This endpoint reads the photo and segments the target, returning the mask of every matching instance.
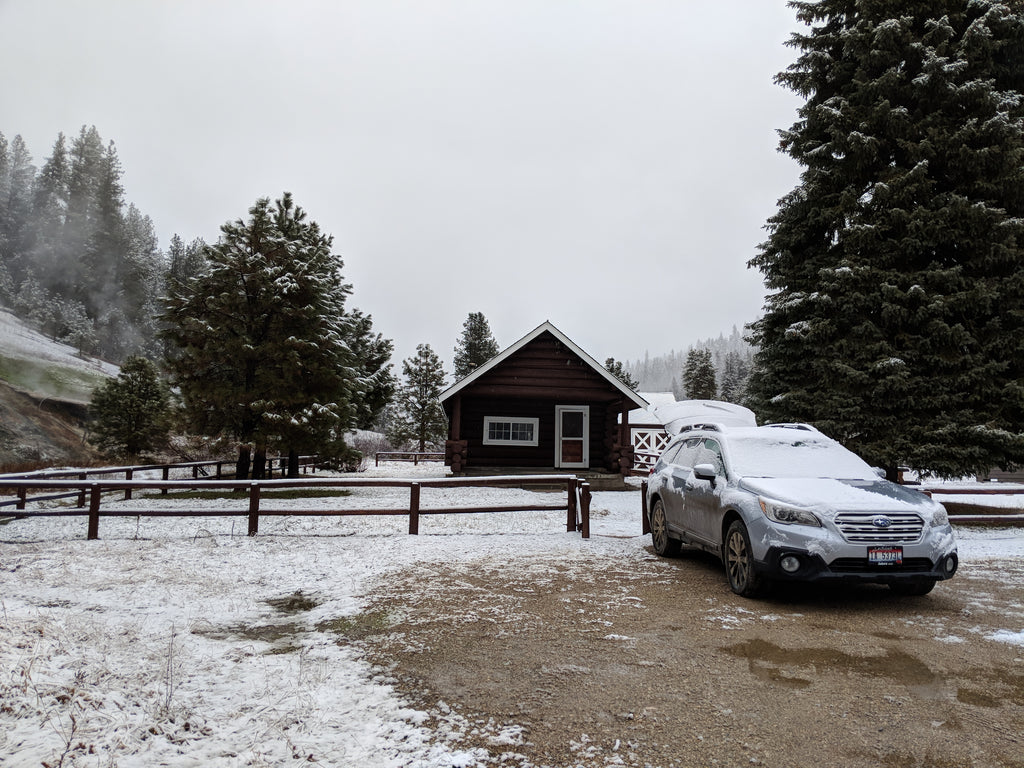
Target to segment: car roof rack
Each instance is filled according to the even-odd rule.
[[[722,425],[710,422],[696,422],[694,423],[686,424],[680,429],[679,434],[689,431],[702,430],[722,432]]]
[[[773,428],[781,428],[796,429],[805,431],[818,432],[816,428],[809,424],[805,423],[772,423],[763,426]]]

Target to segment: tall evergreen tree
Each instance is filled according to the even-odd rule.
[[[6,165],[6,169],[0,167],[0,191],[5,197],[0,203],[0,255],[14,277],[20,279],[27,272],[24,255],[30,242],[31,227],[32,193],[35,171],[29,149],[20,135],[16,135],[7,149],[6,163],[0,157],[0,166]]]
[[[397,382],[390,362],[393,350],[393,342],[373,331],[372,317],[355,308],[350,315],[348,343],[358,370],[359,392],[356,398],[356,426],[362,429],[372,429],[396,392]]]
[[[812,422],[894,476],[900,464],[950,477],[1024,462],[1024,141],[1024,13],[1020,5],[981,0],[878,1],[820,0],[790,3],[811,32],[792,36],[798,60],[776,80],[806,99],[792,128],[781,133],[781,149],[804,166],[800,185],[784,198],[768,225],[769,237],[751,263],[763,272],[770,292],[764,317],[751,327],[760,350],[750,386],[751,404],[763,418]]]
[[[741,404],[745,396],[747,380],[750,372],[749,366],[738,351],[729,351],[725,356],[723,372],[721,378],[720,399],[727,402]]]
[[[168,249],[165,280],[167,285],[182,284],[204,271],[206,266],[204,251],[206,244],[201,238],[196,238],[186,245],[180,235],[176,234],[172,236]]]
[[[416,354],[403,362],[404,383],[399,389],[388,428],[388,436],[396,446],[415,441],[419,451],[423,451],[427,445],[436,443],[444,439],[447,427],[446,419],[438,397],[443,390],[445,379],[442,363],[429,344],[417,346]]]
[[[467,376],[479,367],[488,361],[500,351],[498,345],[491,332],[488,322],[483,314],[479,312],[474,312],[469,314],[463,325],[463,331],[454,350],[454,379],[458,381]]]
[[[12,293],[14,289],[12,271],[12,263],[13,256],[9,248],[6,234],[8,227],[8,200],[10,192],[10,162],[8,141],[1,131],[0,134],[0,267],[5,277],[6,293]]]
[[[714,400],[717,396],[716,374],[711,351],[706,349],[691,348],[688,352],[683,372],[683,385],[687,399],[696,400]]]
[[[266,449],[273,441],[290,450],[316,449],[339,441],[354,422],[358,374],[348,342],[352,332],[344,305],[352,287],[341,280],[342,259],[331,251],[332,240],[286,194],[272,206],[268,199],[259,199],[249,211],[249,219],[224,224],[219,242],[205,250],[208,268],[171,295],[163,318],[167,327],[163,333],[178,349],[167,363],[181,392],[191,427],[203,435],[229,434],[256,447],[255,476],[261,476]],[[238,459],[242,477],[247,473],[247,454],[243,448]]]
[[[44,275],[51,275],[63,267],[60,256],[62,235],[66,221],[69,193],[69,161],[64,133],[60,133],[54,144],[51,155],[44,163],[35,181],[33,193],[32,218],[32,243],[30,252],[26,256],[34,270]]]

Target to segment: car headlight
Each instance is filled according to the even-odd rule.
[[[949,521],[948,514],[944,507],[943,508],[940,504],[934,513],[932,514],[931,527],[942,527],[948,525]]]
[[[804,525],[821,527],[821,523],[817,516],[808,510],[785,504],[763,497],[759,497],[759,504],[766,517],[775,523]]]

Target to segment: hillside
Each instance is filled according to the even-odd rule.
[[[10,312],[0,309],[0,468],[32,462],[45,462],[54,464],[77,463],[94,458],[95,452],[83,441],[83,425],[87,406],[94,388],[118,372],[117,366],[94,359],[80,357],[73,348],[52,341],[26,326]]]

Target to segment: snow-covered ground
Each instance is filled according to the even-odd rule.
[[[109,376],[116,376],[119,369],[115,365],[91,358],[81,358],[73,347],[53,341],[42,334],[28,327],[11,312],[0,309],[0,349],[6,356],[27,361],[55,363],[65,367],[91,371],[98,371]]]
[[[351,647],[338,641],[337,627],[359,616],[367,590],[399,570],[493,559],[540,573],[572,561],[598,567],[648,557],[649,537],[640,536],[640,500],[637,492],[603,492],[593,496],[591,540],[564,531],[564,512],[423,516],[419,536],[407,536],[407,517],[262,518],[258,537],[246,537],[244,518],[158,518],[102,519],[99,541],[86,542],[84,518],[37,519],[0,526],[0,766],[266,766],[298,763],[328,766],[418,766],[422,768],[477,765],[481,755],[433,738],[425,713],[410,709]],[[1024,536],[1018,530],[968,529],[958,532],[963,563],[1024,558]],[[551,504],[553,495],[513,490],[479,489],[458,492],[458,506],[537,500]],[[399,508],[408,502],[404,489],[361,489],[335,503]],[[444,472],[438,465],[376,467],[360,476],[432,476]],[[456,503],[451,490],[423,489],[423,508]],[[996,638],[1021,644],[1024,628],[1008,621]],[[322,506],[323,500],[294,500],[294,506]],[[453,715],[447,729],[469,727]],[[170,504],[156,497],[147,503]]]

